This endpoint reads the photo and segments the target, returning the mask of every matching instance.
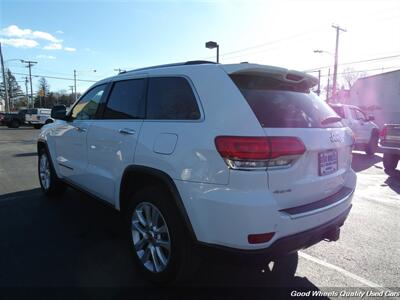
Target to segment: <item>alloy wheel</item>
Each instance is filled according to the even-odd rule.
[[[131,220],[132,238],[135,250],[140,261],[146,269],[154,273],[161,273],[167,266],[171,256],[171,242],[168,227],[163,215],[157,207],[148,202],[142,202],[135,209]]]
[[[50,165],[46,154],[42,154],[40,157],[39,166],[39,177],[42,185],[45,190],[48,190],[50,187],[51,174],[50,171]]]

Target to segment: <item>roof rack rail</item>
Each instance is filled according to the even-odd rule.
[[[167,64],[153,66],[135,69],[124,72],[125,73],[140,71],[148,70],[153,69],[171,67],[189,65],[208,64],[217,64],[216,62],[201,60],[193,60],[195,61],[190,61],[177,63]]]

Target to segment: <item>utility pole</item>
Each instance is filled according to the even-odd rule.
[[[320,88],[321,74],[321,70],[318,70],[318,87],[317,91],[318,97],[320,94]]]
[[[330,82],[330,67],[328,70],[327,88],[326,97],[326,102],[329,102],[329,98]]]
[[[339,37],[339,32],[341,31],[346,32],[346,29],[342,28],[337,25],[332,25],[332,27],[336,29],[336,39],[335,58],[334,65],[333,84],[333,91],[332,96],[335,100],[336,102],[336,98],[337,80],[337,75],[338,59],[338,55]]]
[[[5,112],[8,113],[9,113],[9,101],[8,92],[8,88],[5,71],[4,66],[4,64],[2,52],[1,43],[0,44],[0,57],[1,65],[3,80],[4,87],[5,93]]]
[[[32,79],[31,71],[31,67],[35,64],[37,64],[37,62],[33,61],[31,61],[21,60],[22,63],[26,63],[28,65],[25,67],[29,68],[29,72],[30,88],[30,95],[31,99],[32,107],[34,107],[33,96]]]
[[[75,102],[77,100],[77,96],[76,85],[76,71],[74,68],[74,88]]]
[[[71,94],[73,97],[74,93],[74,86],[69,86],[71,90]],[[68,103],[69,101],[68,105],[69,103],[69,107],[71,104],[69,99]]]
[[[27,104],[28,108],[30,108],[30,104],[28,92],[28,77],[25,77],[25,87],[27,100]],[[32,107],[33,109],[33,106]]]

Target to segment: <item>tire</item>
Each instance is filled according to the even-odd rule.
[[[35,124],[33,126],[35,129],[39,129],[43,126],[40,124]]]
[[[194,270],[194,265],[191,260],[195,257],[191,252],[191,247],[190,240],[186,235],[180,216],[177,209],[168,195],[165,190],[160,187],[155,186],[153,187],[146,187],[132,196],[126,212],[127,229],[128,239],[135,263],[138,268],[147,280],[154,283],[161,284],[178,283],[189,277]],[[157,225],[145,215],[145,211],[150,215],[155,216],[158,214]],[[165,229],[162,231],[158,230],[161,228]]]
[[[38,163],[38,175],[41,189],[46,196],[56,196],[62,194],[66,188],[66,184],[59,179],[56,174],[49,155],[46,149],[43,148],[39,150]]]
[[[378,144],[379,136],[377,132],[375,131],[373,131],[371,135],[371,136],[370,140],[368,144],[366,144],[365,151],[366,154],[369,155],[374,155],[378,148]]]
[[[296,272],[298,265],[298,251],[295,252],[282,257],[275,260],[273,266],[271,270],[271,277],[275,284],[279,286],[284,286],[288,285],[292,282]]]
[[[18,128],[20,126],[20,122],[18,120],[14,119],[8,124],[9,129],[10,128]]]
[[[383,163],[385,171],[390,172],[394,171],[396,169],[399,159],[400,158],[393,154],[387,154],[385,153],[383,157]]]

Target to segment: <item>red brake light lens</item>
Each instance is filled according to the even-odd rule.
[[[282,156],[293,155],[302,155],[305,151],[305,146],[298,138],[294,137],[247,137],[225,136],[219,136],[214,140],[218,151],[223,158],[227,158],[244,160],[249,159],[261,160],[277,158]]]
[[[218,136],[215,140],[216,147],[218,151],[223,158],[238,159],[244,160],[249,159],[253,159],[257,160],[268,159],[270,150],[268,142],[266,138],[262,137],[247,137],[225,136]]]
[[[218,136],[215,140],[216,148],[228,165],[230,167],[234,169],[256,169],[265,168],[269,165],[270,166],[281,167],[290,165],[293,161],[295,156],[302,155],[306,150],[304,145],[297,137],[249,137],[227,136]]]
[[[270,159],[271,158],[277,158],[282,156],[293,155],[300,155],[304,153],[305,151],[305,147],[303,143],[297,138],[293,137],[271,137],[267,139],[270,141],[271,149]]]
[[[383,128],[380,133],[380,137],[383,139],[385,139],[387,134],[387,127],[386,126],[384,127]]]

